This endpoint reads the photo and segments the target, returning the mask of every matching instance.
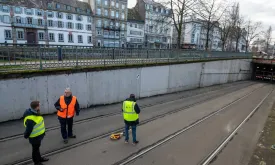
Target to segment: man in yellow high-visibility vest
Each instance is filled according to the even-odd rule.
[[[29,141],[32,146],[32,158],[35,165],[43,165],[42,162],[45,162],[49,160],[48,158],[42,158],[40,152],[40,150],[41,142],[45,135],[45,129],[44,120],[41,114],[40,113],[40,105],[39,101],[32,101],[30,105],[31,108],[27,109],[24,114],[24,125],[26,128],[25,132],[24,133],[24,138],[29,139]]]
[[[136,102],[135,95],[133,94],[131,94],[129,98],[124,101],[123,104],[122,108],[125,125],[125,143],[128,143],[129,141],[129,131],[130,127],[132,128],[132,132],[133,144],[135,145],[139,143],[136,138],[136,128],[139,123],[139,117],[140,109]]]

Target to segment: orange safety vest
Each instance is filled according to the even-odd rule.
[[[73,95],[72,100],[70,104],[68,106],[65,102],[65,100],[64,96],[60,96],[60,106],[63,110],[62,112],[60,111],[57,112],[57,115],[62,118],[70,118],[74,116],[75,112],[75,106],[77,98],[74,96]]]

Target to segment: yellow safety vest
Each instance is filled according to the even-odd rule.
[[[129,121],[136,121],[139,117],[139,116],[135,111],[134,109],[136,102],[130,101],[124,101],[123,104],[123,114],[124,120]]]
[[[26,121],[29,120],[33,120],[36,124],[33,129],[29,137],[32,138],[36,137],[45,133],[45,129],[44,120],[42,116],[41,116],[29,115],[31,116],[26,116],[24,119],[24,125],[26,128]]]

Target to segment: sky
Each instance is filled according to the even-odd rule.
[[[271,24],[273,31],[273,40],[275,43],[275,1],[273,0],[237,0],[235,1],[240,3],[240,9],[241,15],[245,16],[246,18],[250,18],[254,21],[260,21],[263,23],[263,27],[264,28],[260,29],[266,31]],[[135,6],[136,2],[136,0],[128,0],[128,8],[131,8]]]

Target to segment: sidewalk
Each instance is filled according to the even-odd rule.
[[[273,104],[273,107],[267,119],[265,126],[263,130],[260,138],[258,142],[254,152],[248,165],[274,165],[275,163],[275,150],[273,150],[271,149],[271,145],[275,144],[275,104]]]

